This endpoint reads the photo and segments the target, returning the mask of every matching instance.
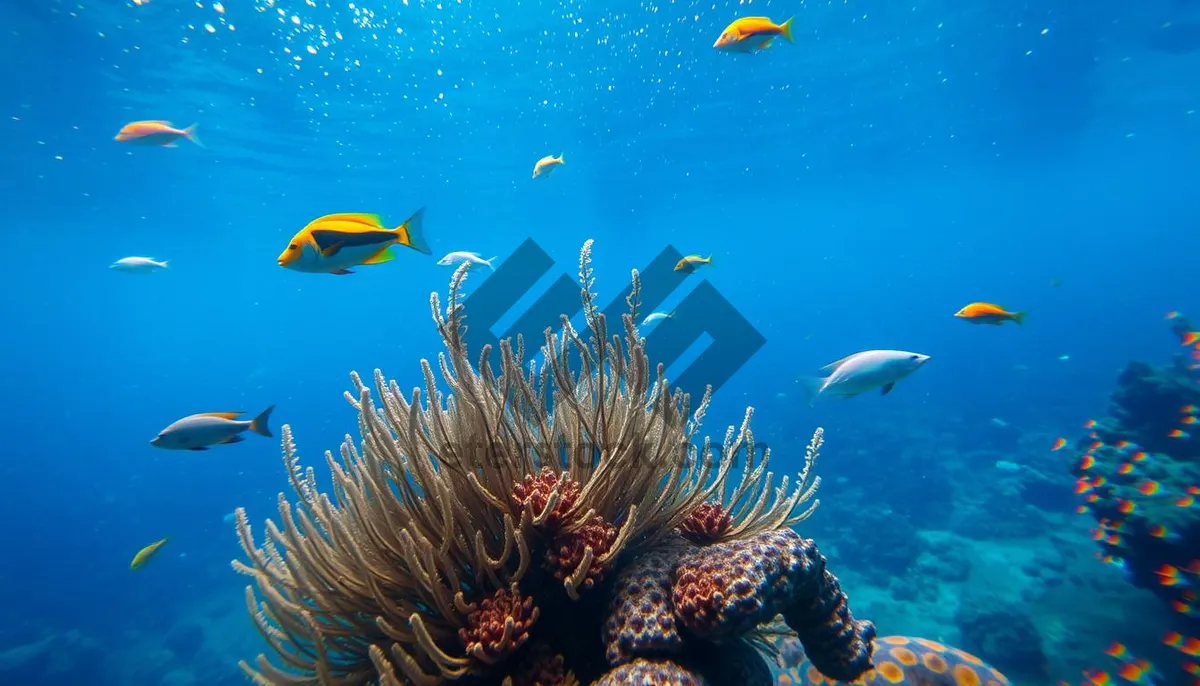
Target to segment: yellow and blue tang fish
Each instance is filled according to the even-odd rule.
[[[341,275],[353,273],[350,268],[362,265],[381,264],[392,260],[396,256],[388,249],[397,244],[406,246],[426,255],[433,253],[423,237],[422,228],[424,208],[417,211],[402,224],[394,229],[384,227],[379,216],[371,214],[349,213],[325,215],[311,222],[294,236],[278,258],[278,264],[285,268],[308,273],[328,273]]]
[[[777,678],[777,686],[831,686],[835,684],[848,683],[864,686],[1011,686],[1011,682],[997,670],[971,654],[927,639],[898,636],[876,638],[873,659],[874,669],[852,682],[837,682],[823,676],[805,659],[796,667],[784,670]]]

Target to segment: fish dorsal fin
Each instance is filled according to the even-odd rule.
[[[380,216],[375,214],[361,213],[337,213],[323,216],[314,221],[313,224],[336,221],[353,223],[362,225],[369,228],[384,228]]]
[[[773,23],[768,17],[762,16],[753,16],[749,17],[743,17],[742,20],[745,21],[749,20],[756,21],[764,21]]]
[[[173,125],[170,121],[162,120],[146,120],[139,123],[150,124],[162,125],[164,126],[173,127]]]
[[[830,363],[820,368],[823,371],[832,371],[859,353],[853,353],[855,354],[848,355],[840,359]]]
[[[387,248],[385,248],[361,263],[365,265],[372,265],[385,263],[395,259],[395,252]]]
[[[242,411],[236,411],[234,412],[214,412],[198,413],[198,416],[216,417],[225,419],[234,420],[245,413]]]

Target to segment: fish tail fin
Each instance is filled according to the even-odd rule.
[[[706,264],[710,266],[714,265],[713,264],[713,255],[710,254],[705,260]]]
[[[784,39],[790,43],[794,43],[792,32],[792,24],[795,17],[791,17],[784,22],[780,27],[781,33]]]
[[[398,236],[398,242],[423,254],[432,254],[432,251],[424,237],[423,224],[424,207],[419,209],[402,224],[392,231]]]
[[[825,379],[818,377],[797,377],[796,382],[801,388],[804,393],[809,406],[814,405],[824,387]]]
[[[162,260],[160,263],[161,268],[166,269],[168,268],[170,260]]]
[[[1018,325],[1022,325],[1024,319],[1026,315],[1026,311],[1018,311],[1020,312],[1015,312],[1012,316],[1013,321]]]
[[[565,152],[560,152],[558,159],[559,164],[565,164]]]
[[[196,132],[197,124],[193,124],[184,129],[184,133],[186,138],[196,145],[202,148],[205,147],[199,138]]]
[[[254,418],[251,421],[249,429],[255,433],[267,437],[273,437],[268,424],[270,416],[275,407],[273,404],[267,408]]]
[[[495,271],[494,261],[498,259],[499,256],[494,256],[485,261],[485,264],[493,271]]]

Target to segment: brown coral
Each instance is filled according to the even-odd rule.
[[[568,582],[568,588],[590,590],[604,578],[606,565],[603,561],[612,548],[618,537],[618,529],[599,515],[595,515],[577,530],[560,533],[555,537],[546,552],[545,566],[558,580]]]
[[[711,502],[700,505],[692,511],[680,526],[679,531],[684,537],[693,542],[701,545],[718,541],[728,532],[732,525],[732,517],[720,503]]]
[[[620,665],[639,655],[657,655],[679,652],[683,647],[683,640],[678,631],[671,603],[671,571],[678,559],[689,551],[689,547],[678,546],[649,552],[624,568],[616,579],[613,595],[603,633],[607,659],[610,665]]]
[[[283,428],[284,461],[295,500],[279,495],[279,516],[256,541],[244,511],[237,511],[237,529],[247,558],[233,566],[253,579],[245,598],[256,625],[275,656],[240,666],[258,686],[305,683],[323,686],[433,686],[462,679],[491,683],[510,674],[533,640],[548,641],[581,679],[597,679],[608,666],[600,640],[608,598],[573,603],[621,565],[660,548],[702,503],[718,502],[732,517],[724,539],[739,539],[793,525],[812,511],[817,480],[808,478],[809,457],[794,483],[767,470],[768,453],[733,477],[740,455],[754,455],[749,408],[740,427],[730,427],[719,446],[696,435],[709,403],[709,393],[696,401],[668,385],[664,365],[651,363],[637,325],[641,284],[636,271],[626,299],[631,311],[621,317],[623,335],[612,335],[591,293],[590,240],[579,257],[586,330],[580,332],[563,316],[559,334],[548,328],[539,352],[545,362],[529,363],[522,338],[468,354],[462,297],[468,266],[456,269],[445,309],[434,295],[429,304],[446,350],[434,360],[421,362],[422,386],[408,394],[377,370],[371,380],[352,374],[354,389],[346,396],[357,414],[360,441],[347,437],[338,454],[325,454],[333,485],[322,491],[312,468],[301,467],[289,426]]]
[[[577,686],[577,682],[572,674],[565,669],[563,656],[556,653],[546,643],[537,643],[530,646],[518,660],[516,666],[505,680],[502,686]]]
[[[509,589],[500,589],[479,603],[478,607],[469,613],[466,619],[466,626],[459,630],[459,637],[465,648],[465,652],[486,665],[497,664],[517,650],[528,640],[531,627],[538,620],[539,610],[533,603],[533,598],[522,597],[515,584]]]
[[[532,523],[549,531],[555,531],[560,528],[567,514],[575,507],[581,493],[581,485],[564,473],[560,475],[547,465],[536,475],[526,475],[522,481],[514,485],[511,499],[517,511],[522,513],[528,511],[532,518]]]

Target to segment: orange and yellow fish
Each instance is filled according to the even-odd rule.
[[[384,228],[379,215],[356,213],[330,214],[314,220],[295,235],[277,259],[281,267],[307,273],[352,274],[351,267],[379,264],[391,261],[396,255],[389,249],[394,245],[403,245],[428,256],[432,251],[425,241],[422,230],[423,207],[395,229]]]
[[[712,256],[704,257],[697,255],[688,255],[681,259],[674,267],[674,271],[688,273],[693,273],[699,266],[712,264]]]
[[[164,538],[153,543],[143,548],[136,553],[130,565],[130,570],[133,571],[140,569],[160,548],[168,542],[168,538]]]
[[[151,145],[170,148],[177,147],[177,142],[181,137],[203,147],[196,135],[196,125],[194,124],[184,129],[175,128],[169,121],[152,121],[135,121],[123,126],[114,138],[115,141],[138,145]]]
[[[794,43],[791,28],[793,19],[790,18],[781,24],[776,24],[767,17],[744,17],[736,20],[726,27],[713,46],[716,49],[728,52],[751,53],[768,48],[777,36],[781,36],[790,43]]]
[[[559,166],[565,164],[564,153],[560,153],[557,157],[551,155],[543,157],[536,162],[532,177],[534,179],[541,177],[549,177],[554,170]]]
[[[976,302],[968,305],[959,310],[954,316],[968,321],[974,324],[981,324],[1000,325],[1007,321],[1013,321],[1021,326],[1026,312],[1021,311],[1015,312],[1010,312],[995,304],[980,302]]]

